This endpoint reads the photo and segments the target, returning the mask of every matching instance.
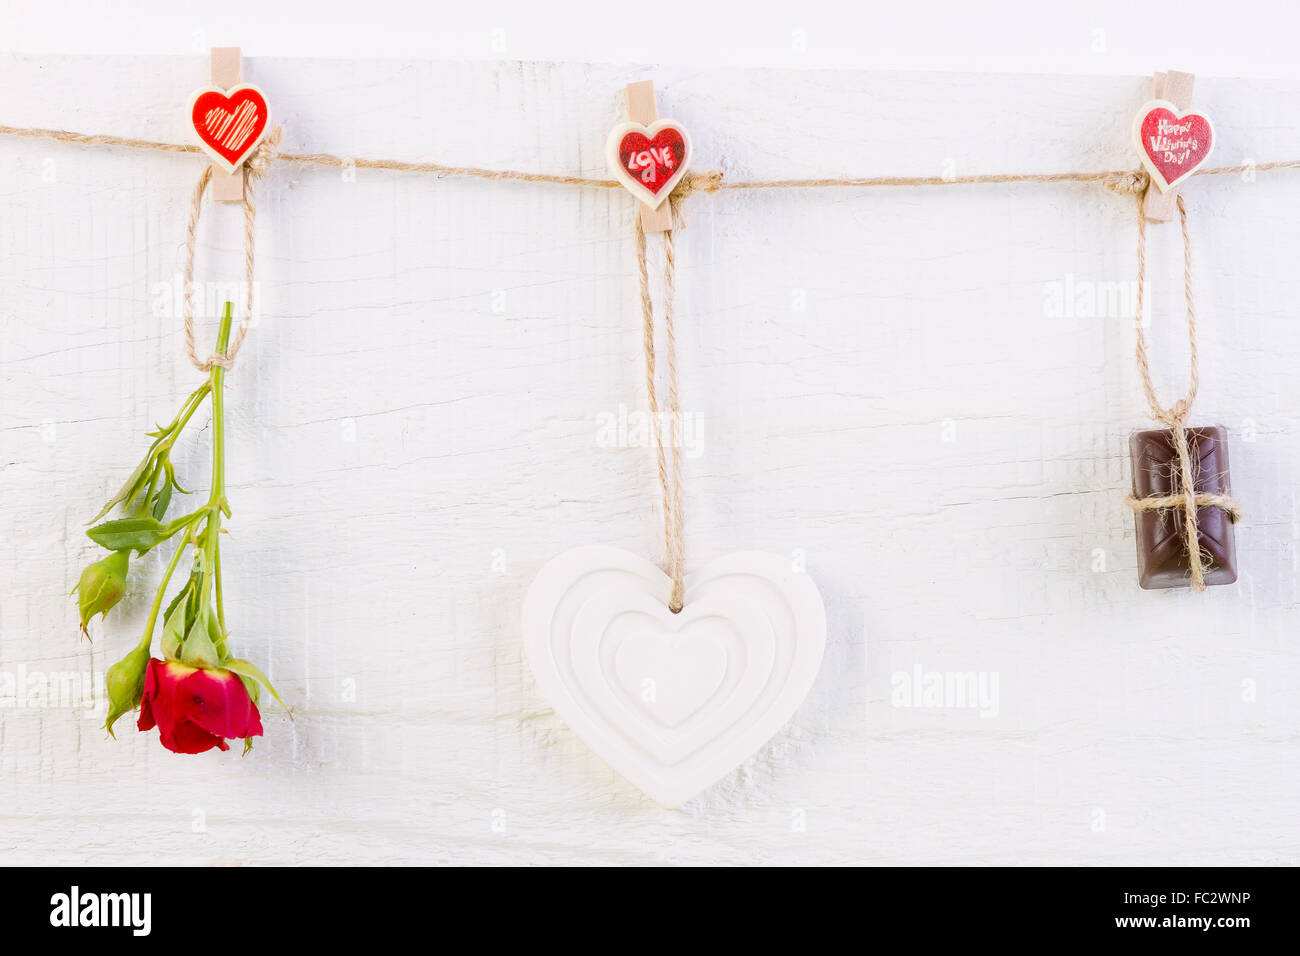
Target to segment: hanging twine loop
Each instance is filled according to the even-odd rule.
[[[657,473],[661,491],[667,571],[672,583],[668,608],[678,614],[684,606],[685,549],[683,519],[683,429],[678,378],[674,309],[675,287],[675,261],[674,230],[680,223],[680,195],[675,191],[669,199],[674,228],[664,232],[664,294],[663,317],[665,347],[664,354],[670,451],[665,451],[664,424],[661,420],[657,386],[657,349],[653,299],[651,295],[646,234],[639,215],[635,215],[636,233],[636,253],[641,304],[646,387],[651,423],[655,439]]]
[[[1181,194],[1177,198],[1184,253],[1184,293],[1186,305],[1189,348],[1189,381],[1186,393],[1170,406],[1163,406],[1157,397],[1152,380],[1143,320],[1146,265],[1146,218],[1142,209],[1143,190],[1137,193],[1138,227],[1138,274],[1135,301],[1136,361],[1144,393],[1152,416],[1171,430],[1178,469],[1178,493],[1164,496],[1141,498],[1129,495],[1124,502],[1136,512],[1176,508],[1182,509],[1192,588],[1198,593],[1206,590],[1205,575],[1208,559],[1200,545],[1198,509],[1202,507],[1217,507],[1225,511],[1232,521],[1238,520],[1242,513],[1240,506],[1229,494],[1196,493],[1195,452],[1187,433],[1186,421],[1199,388],[1199,362],[1192,283],[1191,245],[1186,208]]]
[[[205,373],[217,366],[230,370],[251,326],[254,292],[256,206],[253,187],[269,170],[282,134],[282,127],[276,126],[243,165],[245,183],[243,204],[244,222],[244,310],[237,330],[225,354],[214,353],[202,360],[197,355],[195,329],[194,279],[197,232],[204,197],[212,177],[212,167],[206,164],[192,193],[186,231],[183,299],[185,347],[188,358],[198,371]]]

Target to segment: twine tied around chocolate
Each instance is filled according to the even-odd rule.
[[[1136,191],[1138,219],[1137,281],[1135,299],[1136,361],[1145,397],[1153,417],[1170,429],[1177,458],[1181,491],[1177,494],[1140,498],[1129,494],[1124,502],[1136,512],[1175,508],[1182,508],[1192,588],[1198,593],[1206,590],[1205,575],[1208,559],[1200,545],[1198,509],[1204,507],[1219,507],[1235,522],[1243,511],[1229,494],[1197,493],[1192,449],[1187,436],[1187,418],[1199,388],[1199,363],[1192,281],[1191,247],[1187,213],[1183,197],[1178,194],[1177,201],[1184,252],[1184,286],[1189,346],[1189,384],[1184,396],[1168,407],[1160,403],[1152,381],[1143,321],[1143,305],[1146,271],[1146,219],[1142,208],[1143,190]]]
[[[654,307],[650,286],[647,238],[639,213],[635,213],[636,252],[641,308],[646,387],[650,418],[655,440],[657,471],[661,491],[667,571],[672,583],[668,608],[676,615],[684,606],[685,547],[683,524],[683,465],[682,461],[683,427],[678,381],[677,354],[674,314],[675,274],[674,230],[680,223],[680,196],[675,192],[669,199],[674,227],[664,231],[663,321],[665,346],[664,359],[667,394],[668,429],[671,437],[671,453],[665,452],[664,425],[661,421],[657,385],[657,352]]]
[[[196,369],[205,374],[217,365],[227,370],[231,368],[251,325],[254,293],[256,206],[253,187],[269,170],[282,134],[282,127],[276,126],[241,167],[245,177],[243,206],[244,232],[245,298],[243,314],[236,332],[224,355],[215,352],[201,360],[197,355],[195,333],[194,279],[197,230],[204,196],[212,177],[212,165],[205,165],[192,194],[186,229],[183,301],[185,346],[187,356]]]

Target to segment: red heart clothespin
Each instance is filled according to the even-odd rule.
[[[617,179],[641,201],[653,209],[659,208],[685,174],[690,151],[689,134],[673,120],[657,120],[648,126],[632,122],[621,124],[612,131],[607,144],[608,162]]]
[[[1175,71],[1155,74],[1153,80],[1153,98],[1142,106],[1135,117],[1132,131],[1134,146],[1156,189],[1147,189],[1142,211],[1148,221],[1167,221],[1176,217],[1178,185],[1206,162],[1214,142],[1214,129],[1207,115],[1190,111],[1195,77],[1191,74]]]
[[[1207,160],[1213,145],[1214,133],[1210,118],[1200,113],[1179,110],[1173,103],[1162,100],[1151,100],[1141,108],[1134,122],[1134,137],[1142,162],[1151,174],[1153,182],[1163,194],[1188,177]]]
[[[242,83],[242,58],[238,47],[212,48],[211,55],[211,85],[195,92],[190,99],[188,117],[200,145],[213,161],[212,195],[216,201],[241,201],[244,195],[244,176],[242,166],[269,130],[269,109],[265,96],[257,86]]]
[[[607,159],[612,175],[642,203],[638,211],[642,227],[648,233],[665,232],[673,228],[671,207],[665,201],[686,173],[692,154],[690,136],[681,125],[671,120],[658,118],[653,82],[642,81],[627,85],[626,92],[628,121],[613,128],[607,140]]]
[[[215,88],[202,89],[194,94],[191,105],[191,119],[201,144],[218,165],[228,172],[235,172],[251,153],[266,133],[269,114],[264,94],[254,85],[240,85],[226,91]]]

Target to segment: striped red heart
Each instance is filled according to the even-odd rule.
[[[191,121],[202,146],[221,165],[232,172],[247,159],[267,130],[269,111],[264,95],[255,86],[245,85],[233,88],[228,92],[215,88],[200,90],[193,98],[191,108]]]

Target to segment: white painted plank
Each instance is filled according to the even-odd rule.
[[[1234,487],[1249,516],[1238,532],[1242,582],[1201,596],[1136,588],[1125,437],[1148,422],[1133,370],[1131,319],[1122,308],[1051,314],[1052,290],[1106,291],[1133,278],[1134,201],[1078,184],[693,196],[679,245],[684,404],[703,421],[700,454],[687,460],[689,561],[736,549],[801,550],[826,599],[831,631],[823,677],[791,727],[749,765],[682,812],[663,812],[616,778],[556,721],[525,672],[515,619],[531,574],[558,550],[600,540],[659,557],[652,453],[603,443],[599,417],[642,404],[629,196],[560,188],[280,166],[259,192],[259,293],[264,313],[231,378],[229,601],[236,646],[269,669],[298,714],[293,724],[268,707],[267,735],[252,754],[178,758],[131,730],[107,742],[92,716],[70,706],[0,708],[0,857],[7,862],[513,862],[1296,863],[1296,497],[1300,343],[1293,313],[1300,174],[1197,181],[1186,188],[1196,242],[1204,376],[1196,420],[1230,427]],[[143,596],[114,612],[88,649],[66,594],[94,552],[81,527],[143,451],[142,434],[193,386],[169,296],[179,270],[185,205],[202,160],[0,139],[0,489],[5,585],[0,613],[0,672],[91,673],[118,658],[144,621]],[[655,77],[662,110],[692,129],[701,163],[733,178],[1130,168],[1126,130],[1147,79],[710,70]],[[286,130],[284,148],[600,175],[603,135],[620,114],[619,90],[647,71],[583,65],[249,60],[245,76],[266,89]],[[5,122],[179,140],[184,97],[205,75],[203,57],[181,58],[0,58]],[[1300,157],[1300,131],[1268,118],[1298,85],[1208,79],[1197,102],[1216,118],[1222,163]],[[1152,230],[1156,373],[1167,392],[1182,387],[1179,249],[1172,228]],[[893,676],[926,670],[997,674],[997,712],[895,707]],[[239,281],[239,212],[213,208],[202,223],[201,278]],[[184,480],[206,481],[206,451],[195,439],[175,454]],[[136,569],[157,581],[157,557]]]

